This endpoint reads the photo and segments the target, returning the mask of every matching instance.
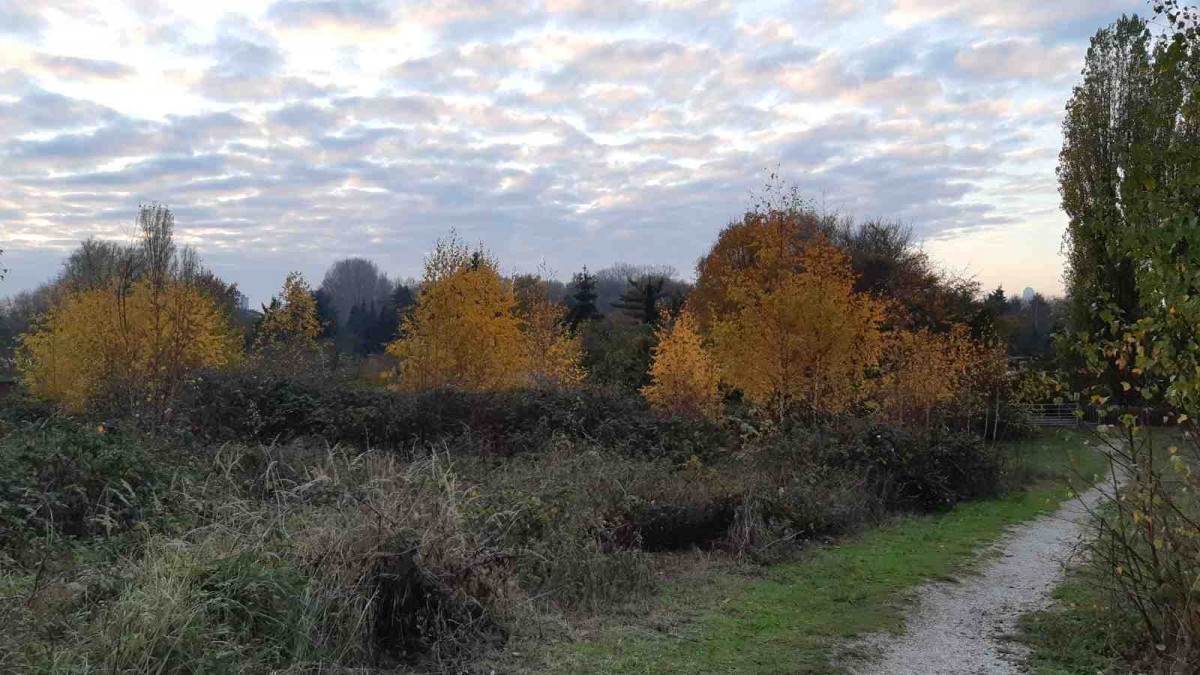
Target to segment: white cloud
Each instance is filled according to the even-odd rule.
[[[956,64],[966,72],[982,78],[999,79],[1032,80],[1052,79],[1078,70],[1082,61],[1082,48],[1078,45],[1066,45],[1048,48],[1035,38],[1011,37],[999,40],[990,40],[974,44],[960,51],[955,58]]]

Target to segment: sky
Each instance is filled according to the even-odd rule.
[[[773,171],[826,210],[863,219],[881,217],[909,225],[938,264],[991,286],[1061,293],[1060,245],[1065,224],[1054,177],[1063,108],[1078,77],[1090,35],[1124,13],[1149,13],[1145,0],[771,0],[743,3],[720,0],[599,0],[378,2],[374,0],[0,0],[0,266],[11,268],[0,296],[32,287],[56,274],[64,255],[84,237],[129,240],[139,203],[162,202],[176,213],[177,238],[197,248],[207,264],[258,302],[266,301],[293,268],[318,284],[328,264],[342,257],[366,256],[395,278],[420,277],[422,257],[453,227],[464,240],[485,242],[509,272],[547,269],[565,279],[585,264],[594,270],[618,261],[672,265],[686,278],[724,225],[744,212]]]

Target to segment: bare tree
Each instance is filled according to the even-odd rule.
[[[320,288],[329,299],[336,317],[337,327],[342,328],[347,325],[352,310],[357,306],[381,308],[388,304],[393,290],[393,284],[374,262],[363,258],[356,257],[338,260],[327,270]]]
[[[82,242],[78,248],[73,251],[64,262],[60,281],[73,288],[93,287],[107,283],[124,275],[129,266],[136,265],[135,253],[131,247],[120,243],[89,238]]]

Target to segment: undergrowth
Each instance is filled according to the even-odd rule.
[[[259,442],[260,434],[224,444],[145,436],[132,427],[60,418],[32,407],[0,415],[1,516],[0,595],[0,670],[44,672],[298,672],[383,668],[444,672],[466,671],[507,644],[514,632],[560,631],[565,617],[600,613],[646,597],[659,589],[661,552],[702,550],[755,563],[781,559],[813,537],[847,532],[897,510],[942,510],[959,501],[995,493],[1006,469],[990,450],[966,437],[897,435],[868,425],[782,429],[748,420],[728,420],[720,434],[690,446],[689,431],[631,410],[609,421],[577,408],[592,399],[559,394],[506,410],[496,401],[466,423],[387,447],[330,442],[326,434],[300,434],[279,443]],[[523,419],[502,437],[520,452],[498,452],[496,419]],[[361,413],[380,420],[388,408]],[[435,397],[420,405],[450,405]]]

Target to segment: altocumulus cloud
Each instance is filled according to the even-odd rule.
[[[415,274],[432,241],[453,226],[466,238],[484,240],[513,269],[532,270],[544,258],[561,274],[618,260],[667,263],[687,273],[721,226],[737,215],[772,168],[830,208],[863,217],[896,217],[932,241],[1033,224],[1055,242],[1062,225],[1052,178],[1060,114],[1091,31],[1126,11],[1142,11],[1142,0],[897,0],[879,3],[809,0],[774,7],[707,0],[576,0],[394,3],[369,0],[281,0],[272,4],[104,2],[0,0],[0,238],[12,275],[2,292],[50,277],[55,257],[85,235],[127,235],[137,203],[159,199],[176,209],[181,235],[257,299],[265,299],[290,267],[315,276],[341,255],[369,255],[398,277]]]

